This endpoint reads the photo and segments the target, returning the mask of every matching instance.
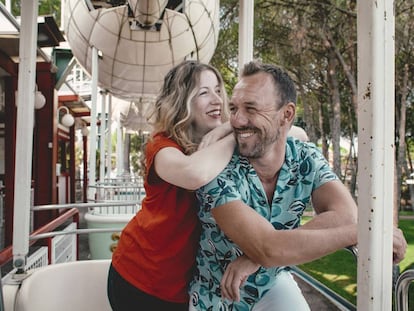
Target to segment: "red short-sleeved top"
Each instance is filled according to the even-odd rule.
[[[177,143],[161,134],[157,134],[146,146],[146,166],[149,172],[144,179],[144,185],[146,192],[141,209],[126,226],[122,232],[120,240],[112,258],[112,264],[124,279],[146,293],[167,301],[183,303],[188,302],[188,284],[191,279],[194,266],[199,237],[199,223],[196,211],[196,200],[195,193],[178,187],[164,181],[156,174],[153,166],[155,154],[161,149],[167,147],[172,147],[183,150]]]

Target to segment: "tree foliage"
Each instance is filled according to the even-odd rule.
[[[254,25],[254,58],[279,65],[288,71],[296,82],[298,90],[298,114],[297,123],[305,128],[312,141],[321,145],[325,156],[333,160],[335,170],[345,181],[349,181],[351,190],[356,190],[355,177],[357,172],[355,146],[354,140],[357,135],[357,33],[356,24],[357,11],[356,0],[255,0],[254,5],[255,12]],[[396,117],[396,143],[403,134],[407,144],[407,150],[414,150],[412,134],[414,130],[413,106],[414,94],[412,85],[414,70],[414,38],[412,34],[414,30],[414,6],[413,1],[395,0],[395,43],[396,65],[395,69]],[[238,31],[238,0],[221,0],[221,29],[219,41],[212,63],[222,71],[230,91],[233,86],[238,69],[237,53]],[[412,170],[411,157],[403,156],[405,170],[400,176],[399,185],[406,174]],[[405,115],[406,131],[399,131],[401,103],[406,105]],[[342,153],[339,142],[342,137],[352,142],[348,153]]]
[[[349,181],[351,190],[356,190],[355,177],[357,173],[355,146],[354,140],[357,135],[357,39],[356,20],[357,0],[254,0],[254,58],[279,65],[288,71],[295,81],[298,88],[297,123],[305,129],[313,142],[320,144],[326,157],[332,159],[334,168],[344,181]],[[413,134],[414,130],[414,92],[412,83],[414,72],[414,5],[413,1],[395,0],[395,92],[396,130],[395,134],[398,186],[413,171],[412,156],[414,148]],[[239,0],[220,0],[220,32],[218,45],[211,63],[219,69],[223,75],[229,95],[238,78],[238,34]],[[54,15],[59,22],[60,16],[60,0],[39,0],[39,15]],[[340,138],[348,139],[351,143],[348,153],[341,153]],[[20,15],[20,0],[12,0],[13,15]]]

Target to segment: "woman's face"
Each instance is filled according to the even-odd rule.
[[[219,82],[214,72],[210,70],[203,70],[200,75],[200,83],[196,95],[193,100],[192,105],[192,123],[196,136],[202,136],[212,129],[222,124],[222,116],[221,116],[223,104],[223,99],[221,98]]]

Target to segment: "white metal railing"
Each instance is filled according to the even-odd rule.
[[[414,269],[410,269],[405,271],[398,277],[395,287],[395,289],[396,311],[408,311],[408,305],[409,307],[408,298],[408,292],[410,285],[410,284],[414,282]]]
[[[98,203],[103,202],[107,203],[122,202],[128,201],[138,203],[134,206],[128,205],[123,206],[121,205],[95,207],[91,211],[95,214],[113,215],[116,214],[134,214],[140,209],[140,203],[145,196],[145,191],[143,185],[142,178],[120,177],[119,178],[107,179],[94,185],[90,185],[89,188],[95,191],[88,191],[88,193],[95,193],[95,198],[88,198],[88,202],[94,202]]]
[[[78,203],[60,204],[42,205],[34,206],[31,211],[61,210],[75,208],[79,210],[83,210],[99,208],[108,208],[122,206],[130,207],[133,209],[139,209],[138,203],[134,201],[126,201],[124,202],[113,202],[91,203]],[[91,229],[68,229],[57,231],[48,232],[36,234],[28,239],[35,240],[62,235],[73,234],[88,234],[92,233],[113,232],[118,232],[120,228],[95,228]]]

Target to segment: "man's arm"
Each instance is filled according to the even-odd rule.
[[[327,228],[350,223],[355,223],[357,220],[357,206],[354,200],[345,186],[340,181],[332,181],[334,182],[329,182],[316,189],[312,194],[312,202],[317,215],[304,225],[301,227],[306,229],[321,228]],[[394,264],[396,264],[403,260],[405,255],[407,244],[402,231],[398,228],[394,226],[393,239],[393,258]]]
[[[357,205],[347,189],[339,180],[335,180],[326,183],[315,190],[312,194],[312,204],[316,214],[311,220],[301,227],[307,229],[336,227],[340,225],[351,224],[355,224],[357,221]]]
[[[241,201],[233,201],[212,209],[212,213],[218,225],[229,238],[234,241],[247,256],[253,261],[265,267],[292,265],[308,262],[326,255],[344,247],[356,244],[357,239],[356,224],[349,224],[332,228],[310,229],[305,228],[290,230],[275,230],[273,226],[267,220]]]

